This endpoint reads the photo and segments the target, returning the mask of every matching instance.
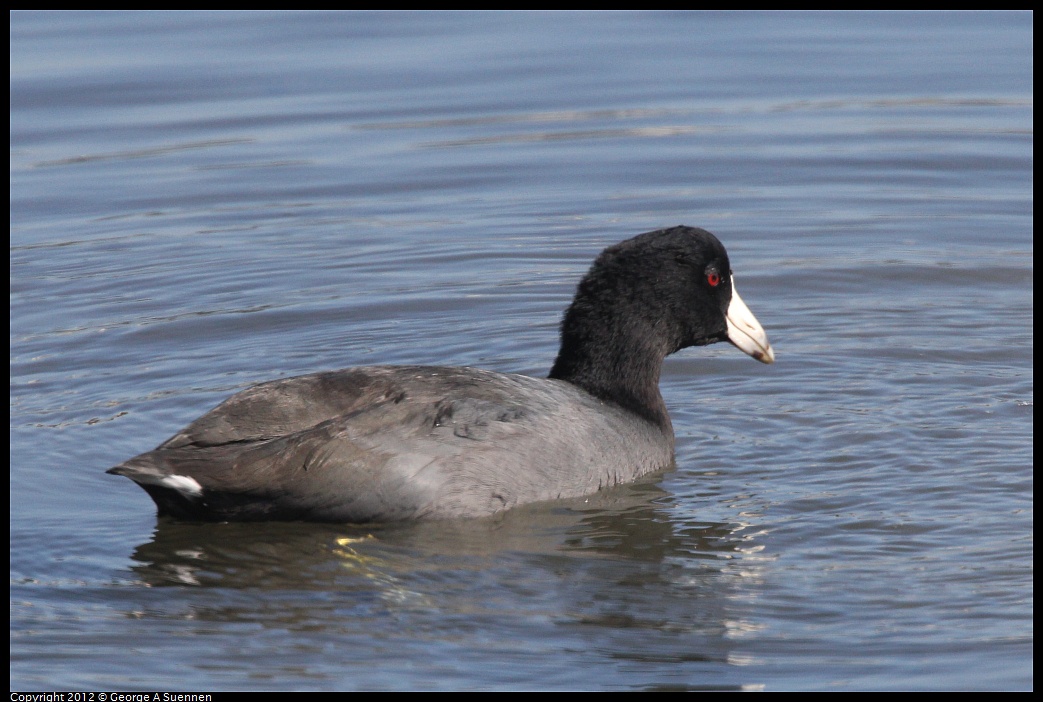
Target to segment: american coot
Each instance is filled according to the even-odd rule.
[[[764,364],[775,359],[762,327],[736,293],[727,252],[715,236],[705,230],[681,226],[641,234],[603,251],[581,282],[561,324],[561,347],[548,379],[465,368],[424,366],[364,367],[264,382],[236,394],[158,447],[107,471],[133,479],[154,499],[160,515],[189,520],[303,520],[357,523],[489,515],[522,503],[581,496],[672,465],[674,433],[658,384],[663,358],[682,348],[727,340]]]

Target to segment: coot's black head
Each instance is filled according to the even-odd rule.
[[[681,226],[642,234],[603,250],[579,285],[574,301],[566,311],[561,328],[561,349],[549,376],[574,383],[599,396],[640,411],[632,405],[662,404],[658,391],[659,374],[664,356],[686,347],[728,341],[762,362],[773,363],[773,353],[762,328],[736,293],[727,251],[714,235],[703,229]],[[665,414],[665,409],[644,407],[643,414]]]

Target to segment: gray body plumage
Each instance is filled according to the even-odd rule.
[[[184,519],[231,520],[296,519],[342,522],[364,522],[489,515],[521,503],[581,496],[671,465],[673,435],[563,381],[465,368],[403,366],[358,368],[266,382],[236,394],[154,450],[110,470],[137,481],[155,498],[161,513]],[[202,495],[183,487],[169,476],[188,477],[202,488]]]

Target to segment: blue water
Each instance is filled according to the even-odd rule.
[[[1033,15],[1025,13],[17,13],[11,14],[11,688],[20,690],[425,689],[1032,689]],[[771,337],[778,362],[763,367],[726,344],[688,350],[668,359],[661,382],[678,438],[676,470],[583,500],[525,507],[495,519],[370,528],[298,524],[200,526],[158,521],[143,491],[103,470],[153,446],[236,390],[262,380],[367,363],[436,363],[545,375],[555,355],[557,323],[579,277],[601,248],[641,232],[682,223],[713,230],[729,249],[738,288]]]

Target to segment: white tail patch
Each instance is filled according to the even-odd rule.
[[[166,475],[154,483],[165,487],[173,489],[188,497],[200,497],[202,494],[202,486],[194,479],[188,476],[176,475]]]

